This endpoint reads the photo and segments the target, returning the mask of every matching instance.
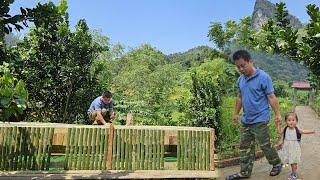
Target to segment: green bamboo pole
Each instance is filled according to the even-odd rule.
[[[77,150],[78,148],[77,158],[78,156],[77,160],[76,167],[77,170],[81,170],[81,164],[83,160],[83,155],[82,157],[83,149],[83,140],[84,128],[79,128],[78,131],[77,135],[78,137]]]
[[[67,170],[73,170],[72,167],[72,163],[74,159],[73,155],[74,153],[74,140],[75,132],[75,128],[69,128],[71,129],[70,132],[71,130],[70,139],[69,149],[70,153],[68,154],[69,156],[68,161]]]
[[[85,169],[88,170],[90,169],[90,158],[91,148],[92,150],[91,146],[92,130],[92,128],[89,128],[88,131],[87,141],[86,144],[87,148],[87,152],[85,162]]]
[[[7,145],[7,155],[6,170],[10,170],[10,167],[12,163],[11,157],[12,149],[11,151],[12,139],[12,129],[13,131],[12,127],[8,127],[7,142],[8,142]]]
[[[181,163],[180,170],[184,170],[184,131],[182,130],[180,130],[180,139],[181,141],[180,148],[181,146],[180,151],[180,156],[181,160],[180,158]]]
[[[50,167],[51,158],[52,146],[53,140],[54,128],[49,128],[49,135],[48,144],[47,157],[46,166],[46,170],[48,171]]]
[[[33,147],[33,141],[32,137],[33,139],[34,128],[32,127],[30,127],[28,131],[29,132],[28,137],[28,156],[27,165],[26,165],[28,170],[31,170],[32,169],[31,164],[33,157],[33,151],[32,153]],[[16,146],[15,149],[15,154],[17,154],[16,151]],[[16,164],[14,169],[16,170]],[[16,142],[16,138],[15,136],[15,140]]]
[[[27,147],[28,155],[26,163],[26,169],[29,170],[31,169],[31,163],[30,163],[33,157],[32,152],[32,139],[33,127],[28,127],[27,130],[28,133],[26,145]]]
[[[117,167],[116,168],[117,164],[116,166],[117,162],[117,131],[114,127],[113,141],[112,148],[113,149],[112,152],[112,169],[116,169]]]
[[[20,157],[21,156],[20,145],[21,140],[20,129],[21,128],[17,127],[16,138],[16,145],[15,145],[16,147],[15,148],[17,153],[16,153],[17,155],[15,161],[16,159],[16,170],[20,170],[21,166]],[[3,153],[4,155],[3,160],[5,160],[6,156],[5,158],[6,154],[5,149],[2,150],[4,151]],[[6,146],[5,147],[6,141],[5,143],[6,139],[4,138],[3,141],[4,149]],[[4,131],[4,133],[6,133],[4,137],[6,136],[7,132]],[[4,127],[6,131],[6,129],[8,128]],[[4,169],[4,165],[3,163],[3,167]]]
[[[189,142],[188,131],[186,130],[184,130],[185,143],[184,146],[185,146],[184,148],[185,152],[184,155],[185,157],[184,170],[188,170],[189,162],[189,146],[188,148]]]
[[[140,129],[136,129],[136,153],[135,166],[135,170],[140,170],[141,152],[141,140],[140,135],[141,137],[141,131]]]
[[[95,151],[94,156],[95,154],[94,160],[95,158],[94,163],[94,169],[97,170],[101,170],[101,168],[99,164],[100,150],[99,152],[100,148],[101,142],[100,138],[101,128],[97,128],[96,131],[97,131],[96,135],[95,148],[96,146]]]
[[[39,170],[43,170],[43,162],[44,152],[46,140],[45,138],[46,136],[47,131],[48,133],[47,128],[41,128],[41,134],[40,139],[41,137],[41,143],[38,145],[40,145],[39,148],[40,152],[39,150],[40,153],[38,154],[39,162]]]
[[[71,132],[71,128],[67,128],[67,141],[65,153],[64,169],[65,170],[69,169],[68,168],[68,164],[70,151],[70,140]]]
[[[133,158],[133,151],[132,153],[133,147],[133,131],[132,129],[128,129],[129,134],[128,141],[129,148],[128,151],[128,169],[130,170],[134,169],[132,168]]]
[[[14,139],[15,133],[14,135],[15,131],[14,133],[14,127],[10,127],[10,134],[7,135],[10,136],[9,149],[9,163],[8,170],[11,171],[13,170],[13,163],[15,155],[14,152],[14,143],[15,145]]]
[[[75,128],[74,131],[75,129],[75,134],[73,144],[73,155],[71,168],[72,170],[76,170],[76,168],[78,157],[78,148],[79,150],[78,146],[79,132],[79,128]]]
[[[155,141],[156,135],[156,130],[152,130],[152,157],[151,155],[152,159],[152,170],[155,170],[156,168],[156,159],[157,161],[156,156],[156,139]]]
[[[202,147],[203,151],[202,152],[202,157],[201,155],[202,159],[202,166],[201,170],[205,170],[205,160],[206,162],[205,157],[205,131],[202,131]]]
[[[3,170],[6,170],[7,156],[7,137],[8,139],[7,135],[8,133],[8,129],[7,127],[3,127],[5,128],[4,133],[5,133],[3,147],[3,155],[4,153],[3,158],[3,164],[2,166]]]
[[[101,160],[103,160],[103,156],[105,156],[103,153],[103,147],[105,143],[104,138],[104,131],[105,133],[104,129],[101,129],[100,132],[100,136],[99,140],[100,138],[99,153],[99,169],[102,170],[106,170],[104,169],[103,168],[103,164],[102,166],[103,161]]]
[[[198,131],[196,131],[196,138],[195,136],[196,141],[195,154],[195,160],[196,158],[195,163],[195,169],[197,170],[201,169],[199,167],[199,144],[200,140],[199,142],[200,136],[200,132]]]
[[[181,149],[181,131],[179,130],[177,130],[177,169],[180,170],[181,168],[181,157],[180,153]]]
[[[17,160],[18,156],[17,147],[18,146],[17,141],[17,133],[18,131],[17,126],[14,126],[13,133],[13,153],[12,166],[11,170],[16,171],[17,165]],[[1,141],[0,143],[2,145],[3,145]]]
[[[23,165],[22,163],[23,170],[27,170],[28,169],[27,167],[28,153],[29,155],[28,145],[28,141],[29,129],[28,127],[24,127],[23,130],[23,153],[24,151],[23,156]]]
[[[129,145],[130,147],[129,140],[129,129],[125,129],[125,170],[129,170]]]
[[[9,147],[10,147],[9,155],[10,159],[9,164],[9,170],[12,171],[14,170],[14,167],[15,155],[16,157],[15,152],[15,143],[16,145],[15,138],[15,132],[16,134],[15,129],[16,131],[15,127],[17,126],[12,126],[14,127],[10,127],[11,131],[10,136],[9,134],[10,138],[10,143]],[[26,167],[26,163],[25,161],[25,165]]]
[[[104,137],[106,136],[105,131],[105,129],[101,129],[100,134],[100,139],[99,154],[100,154],[99,157],[99,165],[101,170],[106,170],[104,164],[106,164],[106,161],[103,161],[103,159],[105,156],[104,152],[104,148],[105,144],[106,144],[105,139]]]
[[[160,134],[161,140],[160,138],[161,145],[160,149],[161,157],[160,156],[161,165],[160,166],[161,170],[164,170],[164,143],[165,131],[163,130],[161,130]]]
[[[153,137],[152,139],[153,135],[153,130],[149,129],[149,153],[147,154],[149,154],[148,169],[148,170],[152,170],[152,164],[153,160],[152,155],[153,151],[152,153],[152,143],[153,139],[152,141]]]
[[[4,127],[0,127],[0,145],[1,143],[0,152],[0,156],[1,154],[0,159],[0,168],[1,172],[3,169],[3,165],[4,159],[3,161],[4,155],[4,136],[5,138],[4,131],[5,128]]]
[[[187,131],[188,137],[188,147],[187,145],[188,149],[187,147],[188,151],[188,165],[187,163],[188,167],[188,170],[191,170],[192,169],[191,165],[192,167],[191,163],[192,165],[192,143],[191,130],[189,130]]]
[[[103,140],[104,144],[103,145],[103,156],[102,169],[105,170],[107,169],[107,157],[106,155],[108,151],[108,144],[109,134],[108,136],[109,132],[109,129],[105,128],[104,131],[103,136]]]
[[[210,132],[208,131],[206,131],[206,170],[210,170]]]
[[[194,155],[194,146],[195,148],[194,143],[194,132],[193,130],[189,130],[190,138],[190,169],[193,170],[194,170],[194,166],[195,168],[194,163],[195,160]]]
[[[121,153],[121,131],[120,129],[116,129],[115,134],[117,141],[116,139],[116,143],[115,143],[117,148],[116,149],[116,159],[115,157],[116,164],[115,169],[118,170],[119,170],[121,166],[120,167],[121,159],[120,157]]]
[[[40,132],[40,128],[35,128],[35,131],[33,135],[34,142],[33,153],[32,169],[33,170],[38,170],[38,169],[39,165],[38,167],[37,157],[39,149],[38,146],[39,148]],[[20,164],[21,161],[19,160],[18,164]],[[19,146],[19,148],[19,153],[21,150]],[[21,170],[19,166],[18,170]]]
[[[187,130],[184,130],[184,170],[188,170],[188,166],[189,162],[188,157],[188,149],[189,151],[188,146],[189,141],[188,137],[188,133]]]
[[[95,140],[95,136],[96,132],[94,128],[91,128],[92,132],[92,135],[90,141],[90,148],[91,146],[90,150],[90,154],[89,165],[89,170],[93,170],[93,156],[94,156],[93,154],[95,150],[94,144]]]
[[[136,143],[137,145],[137,129],[133,129],[131,130],[132,132],[132,137],[131,135],[132,141],[132,160],[131,165],[132,163],[132,168],[130,169],[135,170],[136,170],[136,165],[137,153],[136,155],[137,148]]]
[[[120,148],[120,170],[124,170],[125,169],[124,164],[125,150],[124,152],[125,146],[125,131],[126,130],[122,129],[120,131],[121,136],[121,140],[119,141],[121,141]]]
[[[155,133],[155,157],[156,162],[155,163],[155,169],[158,170],[160,169],[160,130],[156,130]]]
[[[145,138],[146,136],[145,140],[146,144],[145,153],[145,166],[144,170],[149,170],[149,160],[150,162],[149,153],[149,143],[150,145],[149,136],[150,136],[149,131],[147,128],[145,131]]]
[[[32,127],[31,133],[30,137],[31,135],[31,154],[30,152],[31,156],[30,160],[29,164],[30,162],[29,168],[30,166],[30,170],[34,170],[35,160],[35,153],[36,149],[35,145],[36,143],[35,141],[37,129],[36,127]],[[17,150],[18,152],[18,147]],[[18,164],[18,161],[17,162]],[[18,168],[17,169],[18,171]]]
[[[141,153],[140,168],[138,169],[144,170],[145,168],[144,164],[145,162],[145,155],[146,143],[145,138],[146,140],[145,135],[145,129],[141,129],[141,137],[140,135],[141,143]]]
[[[43,133],[41,133],[41,145],[39,147],[41,150],[39,161],[40,170],[44,170],[44,160],[46,147],[48,132],[48,128],[41,128],[41,129]]]

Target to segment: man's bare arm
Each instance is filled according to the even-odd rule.
[[[278,105],[277,99],[274,93],[268,95],[268,100],[275,114],[275,121],[277,125],[280,125],[281,121],[281,116],[279,104]]]
[[[233,116],[233,124],[235,124],[235,125],[239,124],[239,114],[242,107],[242,97],[240,93],[239,93],[237,97],[236,98],[236,102],[234,111]]]

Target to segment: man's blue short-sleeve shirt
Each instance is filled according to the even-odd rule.
[[[107,104],[104,104],[102,100],[102,96],[100,96],[96,98],[91,104],[88,110],[88,113],[90,113],[94,111],[102,111],[102,109],[112,109],[113,107],[113,103],[111,101]]]
[[[240,76],[237,82],[242,98],[243,115],[241,119],[242,123],[247,124],[254,124],[260,122],[264,122],[269,121],[270,117],[269,101],[267,95],[272,94],[274,91],[271,79],[269,75],[262,70],[257,68],[255,73],[252,77],[247,77],[243,75]]]

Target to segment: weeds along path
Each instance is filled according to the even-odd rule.
[[[310,180],[316,180],[320,179],[320,119],[312,109],[308,106],[297,106],[295,110],[298,116],[299,120],[298,127],[305,129],[314,129],[316,132],[316,134],[307,135],[303,135],[301,140],[302,152],[301,162],[298,166],[298,175],[299,179]],[[250,179],[257,180],[282,180],[287,179],[291,171],[291,166],[286,166],[281,173],[281,174],[275,177],[270,177],[269,172],[272,167],[268,164],[267,159],[263,158],[256,161],[254,165],[253,173]],[[220,179],[224,179],[226,175],[228,175],[232,173],[239,172],[239,166],[232,166],[234,167],[229,167],[215,170],[220,172],[219,173]],[[274,123],[273,121],[270,123]]]

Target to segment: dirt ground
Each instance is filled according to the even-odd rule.
[[[298,127],[305,129],[314,129],[316,132],[316,134],[307,135],[303,135],[301,140],[302,152],[301,162],[298,166],[298,179],[309,180],[319,180],[320,178],[320,125],[320,118],[316,114],[310,107],[306,106],[299,106],[295,109],[299,119]],[[256,161],[254,165],[253,173],[250,179],[259,180],[283,180],[287,179],[291,171],[291,166],[286,166],[281,173],[281,174],[275,177],[270,177],[269,172],[272,167],[268,164],[267,159],[263,158]],[[224,179],[226,175],[228,175],[239,171],[239,166],[234,166],[226,168],[218,169],[217,170],[219,173],[220,179]]]

